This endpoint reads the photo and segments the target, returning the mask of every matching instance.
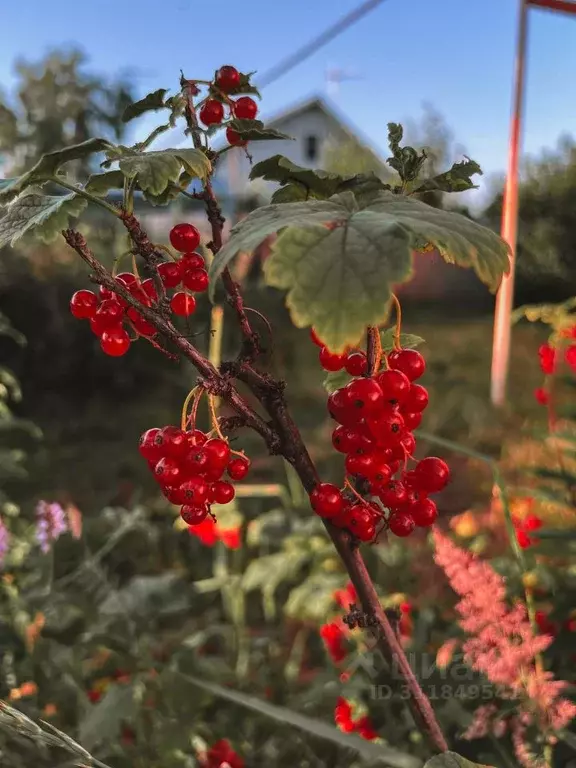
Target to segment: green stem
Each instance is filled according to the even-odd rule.
[[[117,208],[83,189],[70,184],[59,177],[54,176],[47,180],[71,191],[93,203],[105,209],[118,218],[120,218],[121,214]]]

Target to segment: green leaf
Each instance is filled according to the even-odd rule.
[[[124,175],[119,169],[98,174],[94,174],[89,177],[85,185],[85,191],[97,196],[105,196],[111,189],[122,189],[124,184]]]
[[[249,73],[240,73],[240,80],[239,85],[235,88],[227,91],[227,95],[253,94],[260,98],[262,97],[259,91],[251,82],[251,78],[256,72],[251,72]],[[212,86],[209,90],[211,95],[222,100],[219,90]],[[214,80],[216,79],[217,71],[215,71]]]
[[[246,120],[234,119],[227,125],[238,133],[242,140],[249,141],[274,140],[293,140],[292,137],[270,128],[266,128],[261,120]]]
[[[316,199],[314,194],[312,193],[305,187],[299,183],[291,183],[277,189],[272,195],[271,200],[271,204],[276,204],[292,202],[299,202],[311,199]]]
[[[337,191],[338,185],[344,180],[340,175],[333,173],[301,167],[282,155],[275,155],[256,164],[251,171],[249,179],[253,180],[259,178],[269,181],[274,181],[283,185],[296,182],[302,185],[305,189],[319,194],[324,197],[330,197]]]
[[[558,539],[570,541],[576,540],[576,529],[570,529],[561,528],[557,529],[541,529],[534,533],[534,537],[541,539]]]
[[[346,385],[352,378],[345,370],[334,372],[329,372],[324,380],[323,385],[326,391],[330,394]]]
[[[495,768],[492,766],[487,766],[472,762],[453,752],[449,751],[439,755],[437,755],[426,762],[424,768]]]
[[[120,732],[123,721],[129,721],[135,708],[134,693],[133,685],[111,685],[100,702],[90,708],[87,717],[81,721],[79,728],[79,741],[88,749],[92,749],[103,741],[115,741]]]
[[[105,139],[93,138],[81,143],[43,155],[33,168],[7,185],[0,189],[0,204],[5,203],[17,196],[29,186],[43,183],[54,177],[61,166],[70,161],[85,158],[91,154],[111,149],[113,145]]]
[[[479,165],[467,157],[465,161],[454,163],[450,170],[427,180],[424,183],[414,190],[414,193],[421,193],[433,191],[452,192],[459,192],[479,188],[473,182],[471,178],[474,175],[482,175],[482,171]]]
[[[14,329],[8,318],[4,314],[0,312],[0,336],[4,336],[10,338],[21,346],[25,346],[27,342],[23,334]],[[0,220],[0,227],[1,225],[1,218]]]
[[[176,184],[169,184],[161,194],[157,195],[152,194],[150,191],[144,191],[143,195],[147,202],[154,206],[163,206],[167,205],[178,197],[184,189],[185,191],[193,179],[193,177],[185,171],[183,171],[180,176]]]
[[[279,723],[291,726],[315,737],[329,741],[339,747],[354,750],[365,759],[381,762],[391,768],[421,768],[422,763],[419,758],[385,745],[372,743],[355,736],[348,735],[343,733],[333,726],[289,709],[270,704],[254,697],[189,675],[181,675],[185,680],[218,698],[228,701]]]
[[[205,153],[198,149],[171,149],[138,153],[123,147],[125,151],[120,157],[116,151],[108,153],[109,161],[119,160],[120,171],[129,178],[137,178],[138,184],[141,190],[156,196],[162,195],[171,183],[177,183],[183,170],[193,178],[205,179],[211,171],[211,164]]]
[[[126,123],[148,111],[156,111],[165,107],[165,103],[164,99],[167,89],[158,89],[139,100],[127,106],[122,115],[122,121]]]
[[[64,228],[68,227],[70,217],[76,217],[87,206],[87,201],[73,193],[62,196],[46,196],[34,188],[27,191],[12,203],[6,210],[4,215],[0,220],[0,248],[8,244],[12,246],[27,233],[32,233],[42,241],[48,243],[54,241]]]
[[[384,352],[388,352],[394,350],[395,330],[394,326],[381,331],[380,335],[382,348]],[[425,340],[418,336],[410,334],[406,334],[400,333],[400,346],[404,349],[414,349],[423,344]]]
[[[400,147],[400,143],[403,137],[403,129],[400,124],[388,123],[388,137],[390,149],[393,156],[386,161],[399,175],[403,182],[410,182],[415,180],[418,176],[423,164],[427,157],[425,152],[418,153],[413,147]]]

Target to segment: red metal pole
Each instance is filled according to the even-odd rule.
[[[518,212],[518,184],[519,162],[522,115],[523,110],[528,17],[528,0],[520,0],[513,106],[511,121],[507,173],[504,193],[501,229],[501,236],[509,244],[511,251],[511,266],[510,273],[503,281],[497,295],[494,324],[491,378],[491,398],[494,405],[501,406],[505,403],[509,363],[511,336],[511,313],[513,305],[516,256]]]
[[[576,2],[572,2],[571,0],[529,0],[530,5],[544,9],[563,12],[567,13],[576,14]]]

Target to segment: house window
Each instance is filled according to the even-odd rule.
[[[318,156],[318,138],[313,135],[308,135],[305,140],[305,156],[308,161],[312,162],[317,160]]]

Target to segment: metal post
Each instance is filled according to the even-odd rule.
[[[501,236],[509,244],[511,251],[510,262],[510,274],[504,278],[497,295],[494,322],[493,347],[491,377],[491,398],[494,405],[501,406],[505,401],[509,363],[511,336],[511,312],[513,306],[518,217],[518,184],[519,162],[522,115],[523,111],[528,18],[528,0],[520,0],[513,106],[511,121],[507,173],[504,193],[501,229]]]

